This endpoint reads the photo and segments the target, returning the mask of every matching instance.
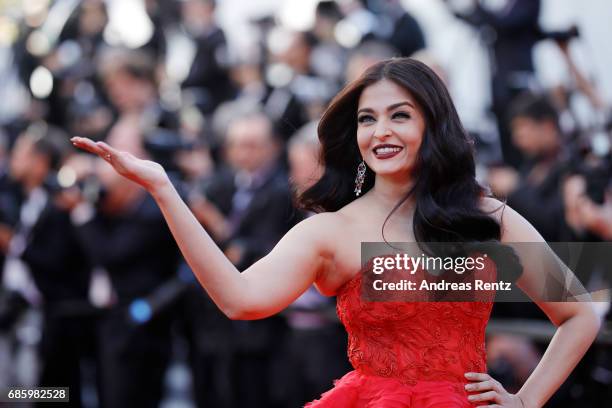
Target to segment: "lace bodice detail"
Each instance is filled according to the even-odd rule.
[[[364,279],[363,270],[339,289],[337,300],[337,312],[348,333],[348,357],[355,370],[370,375],[395,378],[408,385],[413,385],[420,381],[449,381],[465,384],[464,372],[486,372],[485,330],[490,314],[494,294],[476,302],[429,302],[367,301],[361,295],[361,286]],[[480,274],[487,280],[493,281],[495,276],[495,266],[491,261]]]

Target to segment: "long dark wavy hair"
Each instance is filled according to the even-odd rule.
[[[464,129],[446,87],[439,77],[423,63],[409,58],[394,58],[374,64],[359,78],[345,87],[331,102],[318,124],[318,134],[321,144],[321,159],[325,169],[321,179],[297,198],[303,208],[316,212],[335,211],[356,199],[354,191],[357,166],[362,159],[357,142],[357,113],[359,97],[365,88],[384,79],[392,81],[409,92],[419,105],[425,118],[426,128],[416,160],[414,174],[415,182],[412,188],[390,213],[387,220],[400,205],[413,194],[416,202],[413,224],[413,231],[417,242],[469,242],[500,241],[501,228],[498,222],[479,207],[480,198],[485,194],[485,189],[476,181],[473,142]],[[374,184],[374,175],[368,168],[362,190],[365,194]]]

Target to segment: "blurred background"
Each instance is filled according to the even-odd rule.
[[[412,56],[431,66],[448,85],[465,126],[475,141],[479,180],[531,222],[548,241],[606,242],[612,240],[612,196],[610,146],[612,127],[612,52],[610,47],[612,7],[607,0],[324,0],[0,0],[0,383],[0,389],[10,386],[69,386],[72,407],[297,407],[317,397],[349,369],[346,353],[346,335],[335,315],[335,299],[321,297],[312,287],[281,315],[260,321],[230,321],[215,308],[184,263],[155,203],[139,188],[115,174],[107,163],[74,150],[68,141],[72,134],[89,137],[162,163],[191,209],[232,261],[241,271],[267,253],[287,230],[309,215],[295,208],[294,197],[319,177],[317,121],[332,97],[373,62],[396,56]],[[554,329],[533,304],[496,304],[486,340],[490,373],[510,391],[516,391],[535,367]],[[612,340],[608,300],[597,306],[607,325],[583,361],[547,407],[603,406],[612,401]],[[595,261],[589,267],[589,281],[610,281],[610,271]]]

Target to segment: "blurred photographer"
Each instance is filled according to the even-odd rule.
[[[69,386],[71,390],[71,401],[76,407],[81,405],[81,378],[80,367],[82,360],[92,352],[93,316],[88,300],[88,292],[90,276],[88,260],[80,247],[69,212],[57,188],[57,173],[69,146],[67,136],[59,130],[41,122],[32,125],[18,137],[13,147],[9,165],[10,177],[19,184],[21,204],[18,219],[11,238],[5,267],[4,286],[19,293],[33,305],[40,307],[43,315],[42,337],[39,347],[42,368],[38,382],[40,386]]]
[[[488,50],[490,57],[491,71],[492,111],[497,119],[504,162],[516,167],[520,165],[522,158],[519,151],[512,142],[511,131],[506,123],[507,115],[507,107],[511,100],[524,91],[528,90],[535,80],[534,65],[532,51],[534,46],[542,37],[538,22],[540,14],[541,0],[508,0],[496,2],[495,6],[488,7],[492,3],[478,0],[472,0],[469,7],[460,9],[455,6],[455,2],[446,0],[455,16],[478,30],[483,43]]]
[[[111,407],[157,407],[162,396],[164,376],[171,353],[171,325],[174,317],[171,306],[151,315],[133,314],[130,305],[136,300],[146,298],[175,276],[179,258],[178,250],[159,210],[150,196],[142,189],[116,173],[109,164],[100,159],[95,159],[95,176],[99,181],[101,189],[98,201],[93,203],[82,202],[73,212],[73,216],[79,220],[78,236],[93,265],[106,271],[110,279],[112,293],[106,305],[106,312],[101,318],[98,335],[101,366],[101,405]],[[111,130],[108,141],[139,157],[148,157],[148,152],[144,149],[143,134],[139,115],[125,115]]]
[[[213,237],[220,245],[229,259],[240,269],[246,268],[268,253],[286,232],[298,221],[296,212],[292,205],[288,176],[283,170],[279,162],[282,146],[280,138],[274,133],[272,121],[264,113],[252,113],[235,118],[229,126],[225,140],[225,154],[229,167],[220,171],[204,184],[201,195],[194,195],[190,201],[190,206],[196,217],[211,232]],[[270,376],[271,369],[286,331],[282,318],[276,316],[256,321],[232,321],[230,344],[232,348],[232,360],[229,367],[230,383],[235,386],[231,404],[236,407],[251,406],[272,406],[275,391]],[[219,310],[210,310],[211,315],[220,315]]]
[[[196,105],[204,115],[212,114],[219,104],[234,97],[236,92],[230,80],[228,64],[229,58],[226,39],[223,30],[217,26],[215,19],[216,0],[186,0],[181,3],[181,16],[183,25],[187,32],[193,40],[195,48],[195,55],[189,69],[187,76],[181,84],[184,93],[189,94],[196,100]]]
[[[312,286],[294,301],[284,313],[289,327],[289,332],[283,344],[283,358],[279,366],[279,380],[282,385],[280,388],[287,407],[303,406],[307,402],[321,395],[333,381],[346,373],[350,369],[345,357],[346,339],[336,315],[334,298],[326,297],[317,292],[318,291]],[[318,122],[312,121],[300,128],[288,142],[288,154],[291,184],[296,194],[300,194],[315,183],[323,173],[323,167],[319,160],[321,149],[316,130]],[[313,214],[300,210],[300,216],[305,218]]]
[[[19,220],[19,212],[23,199],[20,186],[16,181],[11,178],[8,157],[8,134],[0,130],[0,144],[2,152],[0,171],[0,266],[0,282],[2,282],[3,272],[3,268],[15,227]],[[27,308],[27,303],[23,297],[17,292],[13,291],[6,291],[0,284],[0,332],[9,330],[12,326],[19,318],[23,310]]]
[[[574,174],[565,181],[563,188],[565,203],[566,217],[570,226],[579,234],[590,233],[605,241],[612,241],[612,186],[608,186],[605,192],[605,197],[603,202],[599,203],[595,201],[589,196],[588,191],[587,181],[584,175]]]
[[[612,166],[609,153],[606,157],[598,158],[591,156],[580,165],[573,169],[571,175],[565,179],[562,190],[564,199],[566,220],[578,239],[584,242],[592,242],[592,246],[597,252],[591,251],[591,256],[579,266],[588,272],[587,279],[582,280],[590,284],[589,288],[592,292],[606,293],[612,284],[612,276],[605,260],[609,255],[609,241],[612,241]],[[612,351],[609,346],[604,343],[595,348],[593,352],[593,360],[588,366],[584,367],[585,375],[582,380],[585,390],[583,394],[588,405],[596,406],[601,400],[609,400],[612,396],[612,379],[610,375],[612,371]],[[600,310],[609,328],[612,321],[612,313],[609,301],[600,303]]]
[[[155,61],[152,55],[143,50],[129,50],[112,48],[104,51],[100,56],[100,66],[99,73],[102,79],[105,90],[119,120],[127,116],[136,117],[143,129],[163,128],[173,130],[179,129],[179,121],[176,112],[165,107],[159,100],[157,77],[155,67]]]
[[[561,241],[568,238],[569,229],[564,221],[563,199],[561,193],[561,183],[567,169],[568,150],[564,149],[562,134],[559,127],[557,111],[547,96],[526,93],[514,100],[510,108],[510,121],[512,140],[514,144],[527,159],[521,168],[517,171],[510,166],[489,168],[488,182],[494,194],[499,197],[506,197],[508,204],[532,223],[547,241]]]

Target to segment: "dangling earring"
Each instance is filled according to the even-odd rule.
[[[356,196],[359,196],[361,194],[361,190],[364,182],[366,170],[366,166],[364,161],[362,160],[360,164],[358,165],[357,174],[355,181],[355,188],[354,193],[355,191]]]

